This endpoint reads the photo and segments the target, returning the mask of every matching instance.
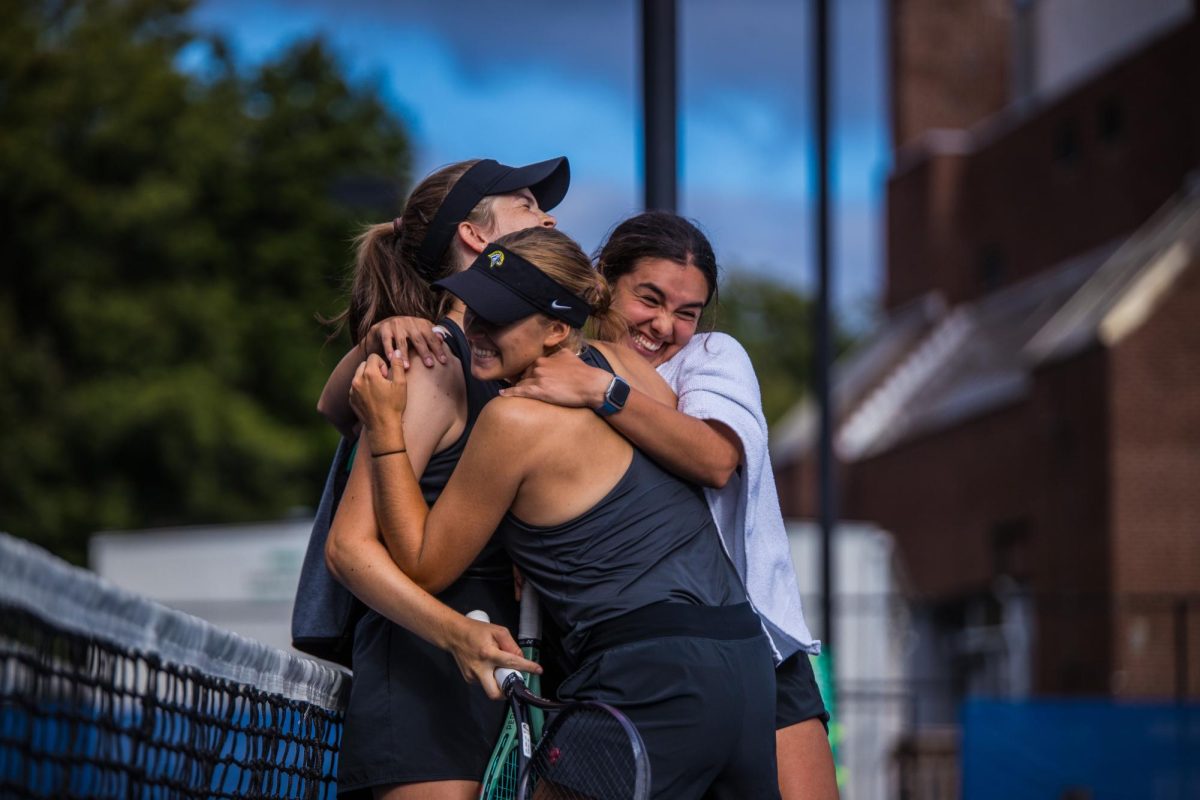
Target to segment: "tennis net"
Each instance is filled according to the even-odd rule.
[[[336,761],[349,678],[343,672],[241,637],[108,584],[93,573],[71,566],[23,540],[0,533],[0,797],[62,798],[83,797],[325,798],[336,795]]]

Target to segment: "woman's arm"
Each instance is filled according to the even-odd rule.
[[[677,402],[676,394],[653,366],[628,348],[614,343],[594,341],[588,345],[598,350],[606,358],[616,374],[622,376],[630,383],[632,388],[639,390],[654,400],[674,408]],[[603,401],[603,392],[607,385],[601,391],[601,404]]]
[[[741,441],[729,427],[718,421],[694,418],[676,410],[672,393],[670,405],[652,383],[636,384],[631,380],[631,392],[624,409],[604,419],[671,473],[700,485],[719,488],[725,485],[742,460]],[[564,406],[599,408],[612,376],[605,370],[590,366],[570,354],[556,354],[538,360],[526,379],[502,392],[503,396],[528,397]],[[636,362],[653,372],[653,368],[634,353],[626,354],[611,345],[601,349],[622,377],[637,374]],[[665,382],[655,373],[659,383],[665,386]]]
[[[465,679],[479,681],[491,698],[501,697],[491,672],[496,665],[510,666],[519,661],[526,670],[532,665],[520,657],[520,650],[505,628],[469,620],[427,593],[398,569],[380,538],[373,504],[373,461],[365,445],[361,444],[326,542],[326,562],[332,574],[372,609],[453,655]],[[418,371],[413,377],[413,409],[421,414],[407,442],[413,466],[421,472],[443,439],[455,436],[458,400],[454,393],[461,390],[454,379],[456,365]],[[374,356],[371,362],[378,375],[383,361]],[[391,369],[403,374],[398,361]]]
[[[367,605],[385,617],[453,655],[465,680],[479,682],[490,698],[499,699],[503,695],[495,683],[492,672],[496,665],[540,673],[541,668],[523,658],[520,649],[506,628],[471,620],[445,605],[418,586],[395,565],[377,535],[372,507],[369,469],[371,460],[362,452],[356,459],[327,541],[326,560],[332,574]]]
[[[724,487],[742,460],[741,442],[731,429],[717,420],[695,418],[655,400],[636,390],[632,390],[623,410],[604,418],[613,427],[673,474],[700,485],[719,489]]]
[[[359,365],[365,358],[365,349],[361,343],[349,350],[334,368],[323,389],[317,404],[317,410],[328,421],[347,439],[355,436],[358,423],[348,399],[350,384]]]
[[[390,317],[371,327],[366,337],[343,357],[330,375],[317,403],[317,411],[345,436],[350,437],[354,435],[358,422],[348,402],[349,388],[358,366],[374,351],[389,356],[399,352],[405,371],[410,367],[409,354],[411,348],[426,367],[433,367],[436,362],[442,364],[448,363],[444,343],[431,322],[420,317]]]
[[[529,449],[524,444],[538,424],[523,405],[494,402],[487,404],[477,421],[462,457],[432,511],[425,503],[410,456],[411,427],[397,423],[397,413],[411,408],[407,396],[406,374],[396,367],[386,376],[378,367],[379,358],[373,355],[354,378],[351,401],[364,423],[364,438],[372,454],[374,509],[380,529],[392,559],[419,586],[437,592],[455,580],[484,547],[513,501],[529,467]]]

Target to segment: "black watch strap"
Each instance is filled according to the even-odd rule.
[[[624,408],[630,393],[630,385],[620,376],[614,375],[604,395],[604,403],[594,411],[601,416],[608,416],[617,412]]]

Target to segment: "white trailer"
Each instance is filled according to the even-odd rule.
[[[843,800],[882,800],[893,796],[892,754],[903,733],[908,729],[911,701],[907,670],[913,638],[907,604],[904,600],[891,535],[870,523],[844,522],[835,528],[833,562],[834,604],[834,646],[831,652],[835,671],[832,728],[837,754]],[[804,611],[811,630],[818,636],[822,626],[820,533],[816,522],[789,520],[787,526],[793,560],[804,601]]]

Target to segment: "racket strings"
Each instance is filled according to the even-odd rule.
[[[519,753],[521,745],[521,735],[518,719],[525,718],[529,722],[532,739],[536,741],[541,735],[545,712],[537,708],[526,708],[523,714],[517,700],[510,696],[508,701],[510,705],[500,737],[494,749],[481,785],[480,800],[517,800],[522,763]],[[523,656],[536,663],[539,659],[539,651],[536,642],[523,640]],[[540,691],[540,680],[538,674],[524,673],[523,677],[530,691],[536,693]]]
[[[514,800],[517,793],[520,770],[520,764],[517,751],[519,740],[513,729],[506,729],[494,753],[483,783],[482,800]]]
[[[639,761],[644,756],[639,745],[631,739],[628,729],[609,710],[596,706],[577,706],[564,711],[558,720],[548,729],[533,756],[530,766],[530,784],[532,791],[527,795],[534,800],[627,800],[637,797]]]

